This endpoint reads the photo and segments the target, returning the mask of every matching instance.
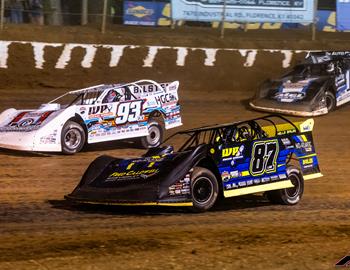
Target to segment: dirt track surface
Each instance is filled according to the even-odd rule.
[[[183,209],[163,208],[134,208],[100,207],[78,208],[69,206],[63,199],[64,195],[72,191],[87,166],[94,158],[103,153],[124,157],[140,155],[142,150],[128,148],[127,144],[117,144],[121,149],[116,149],[114,144],[100,145],[71,157],[59,155],[36,155],[7,151],[0,151],[0,269],[191,269],[332,269],[335,262],[349,251],[350,220],[349,200],[350,188],[348,181],[350,156],[348,152],[350,131],[349,105],[327,116],[317,118],[314,135],[324,177],[306,183],[304,198],[300,204],[294,207],[275,206],[258,196],[229,200],[207,213],[193,214]],[[245,109],[243,100],[248,99],[251,93],[236,91],[234,96],[227,91],[221,96],[205,91],[201,93],[182,90],[181,95],[185,128],[250,118],[261,114]],[[1,110],[11,104],[20,107],[32,107],[47,99],[41,98],[37,100],[20,95],[24,90],[3,90],[2,97],[6,99],[6,106],[1,104]],[[58,95],[62,90],[51,90],[50,95]],[[37,90],[38,96],[46,90]]]
[[[86,151],[73,156],[29,154],[0,150],[0,269],[250,269],[334,269],[334,263],[349,252],[350,246],[350,187],[348,177],[350,173],[350,139],[350,105],[345,105],[334,113],[316,119],[314,136],[323,177],[306,183],[304,196],[301,203],[294,207],[274,206],[260,196],[251,196],[228,200],[209,212],[200,214],[189,213],[185,209],[163,208],[130,208],[100,207],[78,208],[68,205],[63,199],[78,183],[83,172],[92,160],[102,154],[124,157],[137,156],[144,151],[130,148],[128,143],[111,143],[90,147]],[[145,77],[166,80],[179,78],[181,82],[180,93],[183,110],[184,128],[247,119],[263,114],[247,110],[245,100],[251,97],[258,83],[263,79],[280,74],[282,68],[267,57],[260,59],[256,67],[242,70],[242,60],[237,62],[223,56],[219,59],[217,67],[204,67],[197,55],[189,59],[185,67],[174,67],[174,55],[163,54],[163,59],[171,57],[169,62],[157,62],[154,68],[142,68],[140,62],[145,52],[140,52],[119,68],[104,70],[100,64],[90,70],[83,69],[74,62],[64,71],[56,71],[49,59],[45,70],[34,70],[31,48],[22,45],[16,58],[9,59],[9,68],[0,70],[0,111],[10,107],[25,108],[34,108],[66,91],[66,87],[119,80],[126,81]],[[346,42],[339,42],[340,38],[349,40],[349,34],[324,34],[315,42],[306,41],[306,37],[279,32],[253,31],[246,33],[229,32],[224,41],[201,29],[196,36],[187,29],[172,33],[170,39],[168,30],[158,29],[156,35],[145,28],[121,28],[102,36],[96,31],[72,28],[52,29],[24,26],[24,28],[8,27],[0,35],[1,40],[28,40],[52,42],[87,42],[119,44],[134,44],[253,48],[324,49],[346,49]],[[52,49],[51,54],[57,57],[58,53]]]

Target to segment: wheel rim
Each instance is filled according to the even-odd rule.
[[[333,107],[333,102],[334,104],[333,99],[330,95],[327,94],[325,98],[326,100],[326,105],[328,110],[331,110]]]
[[[160,139],[161,135],[160,131],[157,126],[153,126],[149,127],[149,135],[147,137],[147,141],[149,145],[153,146],[159,144]]]
[[[195,183],[194,183],[192,188],[193,198],[196,202],[200,204],[204,204],[208,202],[211,198],[213,194],[213,185],[211,181],[206,177],[201,177],[197,179],[196,179]]]
[[[64,141],[66,146],[70,149],[76,149],[80,144],[82,140],[82,137],[80,133],[77,129],[71,129],[65,134]]]
[[[299,195],[300,191],[300,181],[299,177],[293,174],[292,173],[289,177],[290,180],[294,186],[295,187],[287,188],[286,191],[287,195],[291,198],[294,198]]]

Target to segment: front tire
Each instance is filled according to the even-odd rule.
[[[193,210],[197,212],[203,212],[209,210],[216,202],[218,197],[219,191],[219,187],[218,182],[214,174],[209,170],[205,168],[201,167],[195,167],[191,175],[191,194],[193,205]]]
[[[61,141],[62,151],[64,154],[68,154],[71,155],[81,151],[85,143],[86,137],[84,129],[77,123],[73,121],[67,121],[62,130],[61,137]]]
[[[149,135],[145,136],[141,138],[141,143],[142,147],[147,149],[150,148],[154,148],[159,146],[163,141],[163,130],[162,125],[158,122],[160,121],[152,120],[148,122],[148,129]]]
[[[334,94],[330,91],[326,91],[325,94],[325,100],[328,111],[329,112],[334,110],[336,106],[336,99]]]
[[[287,169],[287,173],[289,180],[293,183],[294,187],[271,191],[267,192],[267,198],[273,203],[277,204],[290,205],[294,205],[298,203],[301,199],[303,194],[304,188],[304,181],[300,171],[297,167],[293,166],[289,166]]]

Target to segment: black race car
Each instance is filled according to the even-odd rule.
[[[100,156],[90,164],[78,185],[71,194],[67,195],[65,199],[78,203],[125,205],[159,205],[190,206],[199,211],[209,210],[215,203],[220,195],[227,197],[237,196],[254,193],[267,192],[267,197],[273,202],[291,205],[298,203],[303,193],[304,187],[304,181],[322,176],[319,167],[312,136],[313,120],[309,119],[301,123],[294,123],[281,116],[271,115],[264,117],[241,122],[203,127],[179,132],[170,137],[163,146],[151,149],[140,158],[124,159],[115,158],[108,156]],[[292,165],[291,160],[295,160],[298,165]],[[179,150],[174,152],[174,146]],[[172,140],[174,144],[168,144]]]
[[[268,80],[263,83],[250,103],[251,107],[257,110],[294,115],[301,116],[313,116],[325,114],[339,106],[350,101],[350,52],[314,52],[308,54],[304,63],[295,66],[293,70],[276,80]]]

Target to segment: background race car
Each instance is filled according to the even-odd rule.
[[[67,154],[72,154],[80,151],[86,143],[90,144],[100,142],[121,139],[140,137],[140,142],[144,148],[157,147],[163,141],[163,128],[168,129],[182,125],[178,100],[178,90],[179,82],[165,83],[159,83],[148,80],[143,80],[126,84],[100,85],[69,92],[46,104],[41,105],[38,110],[21,110],[9,109],[0,114],[0,147],[12,149],[32,151],[61,151]]]
[[[65,197],[69,200],[80,203],[122,204],[133,205],[168,205],[191,206],[198,211],[204,211],[210,209],[215,203],[220,194],[226,197],[238,196],[252,193],[267,192],[267,196],[272,202],[293,205],[299,202],[302,196],[304,188],[304,181],[322,176],[319,167],[312,136],[312,132],[314,121],[310,119],[302,123],[293,123],[280,116],[267,116],[260,118],[236,123],[206,127],[178,132],[170,138],[175,144],[167,145],[149,150],[143,157],[135,159],[120,159],[107,156],[101,156],[91,163],[75,190]],[[273,126],[262,126],[267,123]],[[174,152],[174,145],[178,150]]]
[[[292,71],[283,76],[281,79],[271,80],[264,82],[258,91],[255,97],[250,103],[251,107],[258,110],[282,113],[303,116],[321,115],[333,110],[338,106],[350,101],[350,52],[316,52],[307,54],[305,63],[295,66]]]

